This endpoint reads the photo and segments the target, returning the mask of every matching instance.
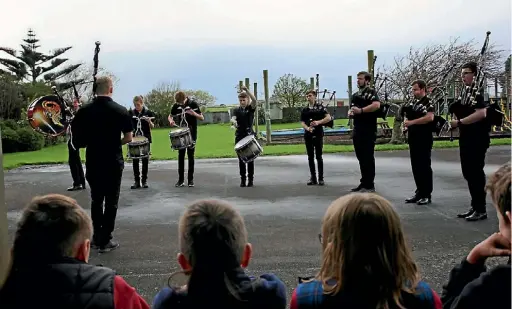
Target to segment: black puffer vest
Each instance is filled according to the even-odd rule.
[[[7,281],[0,293],[0,309],[31,309],[35,308],[70,309],[114,309],[114,299],[113,294],[115,273],[111,269],[92,265],[70,258],[63,258],[55,262],[42,265],[39,262],[24,268],[15,269],[11,272]]]

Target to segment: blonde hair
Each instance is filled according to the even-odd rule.
[[[142,104],[144,103],[143,98],[143,96],[142,95],[138,95],[133,98],[133,103],[141,102]]]
[[[505,221],[508,222],[508,218],[505,213],[511,211],[511,163],[509,162],[500,167],[497,171],[490,176],[486,185],[486,190],[489,191],[492,201],[495,206],[502,215]]]
[[[391,308],[393,303],[402,308],[401,301],[401,295],[403,291],[413,293],[419,281],[418,270],[405,240],[399,216],[394,210],[390,202],[377,194],[367,193],[354,193],[339,198],[332,203],[327,210],[323,219],[322,230],[322,243],[323,253],[321,269],[316,278],[321,281],[325,294],[335,295],[344,289],[356,289],[363,290],[377,298],[379,308]]]
[[[109,94],[109,91],[112,86],[112,79],[108,76],[101,76],[96,79],[96,94],[100,95],[104,95]]]

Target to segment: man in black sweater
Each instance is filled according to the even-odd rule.
[[[511,250],[511,168],[510,162],[500,167],[490,178],[486,187],[490,194],[493,203],[496,209],[499,223],[499,232],[492,235],[474,247],[469,254],[462,262],[451,271],[448,283],[443,287],[442,300],[444,307],[453,309],[490,308],[496,309],[511,308],[511,264],[510,260]],[[497,266],[491,270],[487,271],[485,265],[487,258],[500,256],[509,258],[507,264]]]
[[[91,214],[94,232],[92,246],[99,247],[100,252],[107,252],[118,247],[118,243],[112,240],[112,233],[114,229],[118,206],[122,175],[124,168],[124,160],[121,146],[132,141],[132,121],[126,108],[112,100],[113,85],[110,77],[99,77],[96,82],[97,88],[97,95],[92,102],[82,107],[74,117],[71,127],[74,147],[86,148],[86,178],[89,184],[91,197]]]

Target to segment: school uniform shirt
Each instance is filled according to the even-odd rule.
[[[318,121],[324,119],[328,113],[326,108],[320,103],[316,103],[312,106],[308,106],[304,108],[301,112],[301,122],[303,122],[309,127],[312,121]],[[323,126],[315,126],[312,133],[305,130],[304,133],[305,137],[311,137],[313,136],[318,137],[322,137],[324,132]]]
[[[251,105],[247,105],[245,108],[240,106],[234,110],[233,116],[237,117],[236,118],[237,126],[235,134],[235,139],[238,141],[249,135],[253,134],[253,125],[256,108]]]
[[[194,111],[198,114],[202,114],[198,103],[188,98],[183,105],[176,103],[172,106],[171,111],[171,115],[176,117],[172,118],[178,126],[187,126],[190,130],[192,138],[195,142],[197,139],[197,125],[198,121],[197,118],[192,115],[186,114],[183,118],[182,116],[187,107],[188,107]]]
[[[142,131],[142,135],[148,139],[150,143],[152,142],[152,138],[151,129],[148,121],[140,118],[147,117],[155,117],[155,114],[150,110],[144,106],[140,112],[139,112],[135,109],[133,109],[129,111],[130,117],[132,117],[132,123],[134,136],[135,136],[137,128],[138,120],[139,118],[141,123],[141,127],[140,131]],[[138,119],[133,118],[133,117],[137,117]]]

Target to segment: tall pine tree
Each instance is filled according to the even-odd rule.
[[[67,75],[77,69],[81,64],[70,65],[61,69],[56,69],[70,59],[64,58],[57,58],[73,47],[70,46],[56,49],[47,54],[39,52],[40,45],[38,45],[39,40],[32,29],[28,30],[27,38],[22,41],[26,44],[21,44],[21,51],[6,47],[0,47],[0,51],[7,53],[15,59],[0,58],[0,64],[4,66],[6,70],[0,69],[0,73],[10,73],[14,75],[21,81],[27,81],[34,84],[40,80],[48,84],[55,84],[60,89],[65,89],[71,87],[71,82],[61,83],[58,82],[59,79]],[[83,81],[83,78],[72,82],[79,83]],[[55,69],[57,70],[50,72]]]

